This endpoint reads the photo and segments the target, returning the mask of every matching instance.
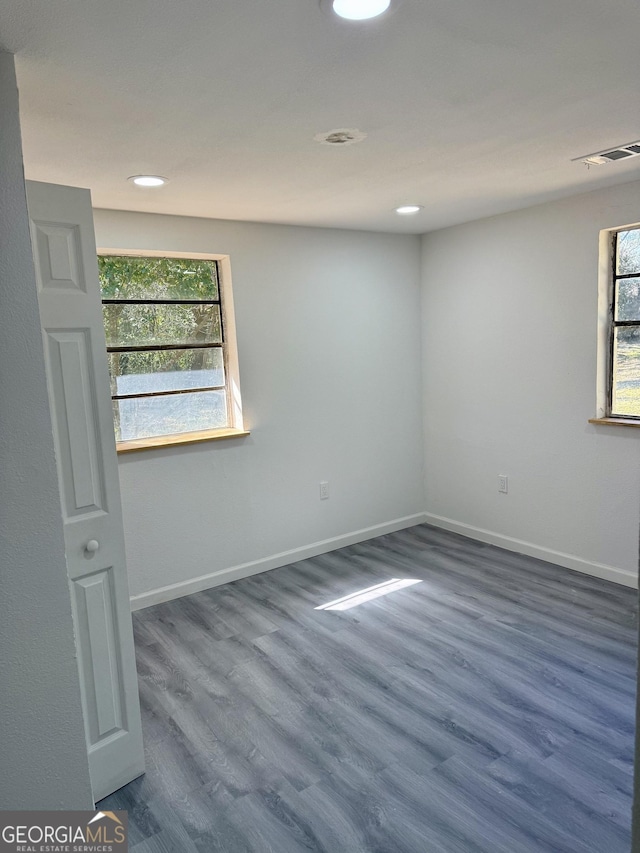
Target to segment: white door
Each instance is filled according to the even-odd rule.
[[[71,590],[90,771],[94,800],[99,800],[144,772],[143,748],[114,433],[90,193],[80,189],[28,181],[27,195],[59,479],[68,571]]]

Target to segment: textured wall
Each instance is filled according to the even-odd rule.
[[[12,55],[0,52],[0,315],[0,611],[0,803],[0,809],[88,808],[92,805],[65,558],[56,469],[47,396],[36,289],[28,226],[19,125],[18,100]]]
[[[423,377],[427,510],[454,523],[452,528],[533,553],[549,560],[632,584],[637,575],[640,504],[640,429],[594,426],[587,421],[596,414],[596,350],[599,230],[640,221],[640,183],[635,182],[437,232],[423,237]],[[497,494],[497,474],[509,475],[509,495]]]

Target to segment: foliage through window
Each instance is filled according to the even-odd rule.
[[[146,438],[229,427],[227,383],[227,357],[218,261],[176,258],[101,255],[98,260],[113,405],[116,440],[121,442]]]
[[[640,226],[632,229],[619,231],[613,235],[612,265],[613,263],[610,344],[609,414],[613,417],[640,418]]]

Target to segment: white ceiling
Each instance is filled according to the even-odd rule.
[[[639,177],[640,159],[588,169],[570,159],[640,139],[640,79],[637,69],[640,11],[638,0],[403,0],[396,13],[361,25],[325,15],[313,0],[0,0],[0,47],[17,53],[26,169],[28,178],[91,187],[95,206],[232,219],[416,233]],[[313,140],[320,131],[356,127],[368,135],[362,143],[345,147],[321,145]],[[164,174],[171,182],[160,190],[139,190],[125,179],[138,173]],[[416,218],[399,218],[391,209],[402,203],[419,203],[426,208]]]

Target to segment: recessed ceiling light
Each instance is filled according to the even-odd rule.
[[[326,13],[332,16],[337,15],[344,19],[357,21],[361,21],[377,17],[386,12],[390,15],[398,6],[403,0],[366,0],[320,0],[320,6]]]
[[[395,212],[400,215],[414,215],[418,213],[423,209],[423,205],[405,205],[396,208]]]
[[[339,16],[351,20],[364,20],[379,16],[389,8],[390,4],[390,0],[333,0],[333,11]]]
[[[132,176],[128,179],[138,186],[145,187],[158,187],[167,183],[167,179],[163,177],[150,175],[139,175],[135,176]]]

